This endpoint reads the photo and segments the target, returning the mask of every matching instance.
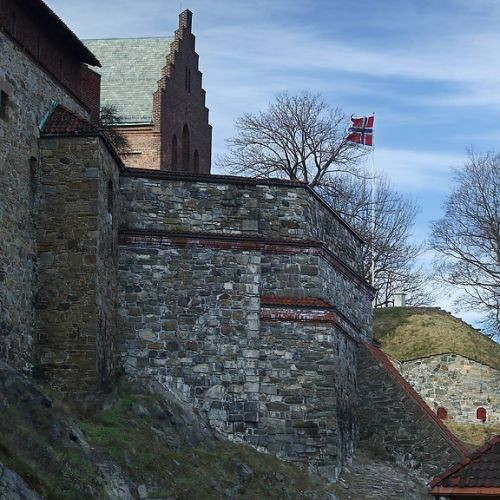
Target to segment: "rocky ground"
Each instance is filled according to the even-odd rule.
[[[423,486],[403,469],[377,458],[367,451],[359,450],[352,464],[346,468],[341,480],[333,485],[309,472],[243,445],[227,442],[173,396],[156,388],[150,389],[123,383],[115,393],[99,399],[76,404],[70,403],[48,387],[37,385],[20,375],[7,365],[0,361],[0,498],[12,500],[47,498],[52,499],[217,499],[260,499],[264,498],[305,499],[411,499],[428,498]]]

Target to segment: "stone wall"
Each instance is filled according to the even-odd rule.
[[[50,107],[51,100],[55,99],[78,115],[88,118],[88,113],[53,77],[31,59],[25,52],[0,30],[0,90],[7,94],[7,106],[5,116],[0,118],[0,357],[22,369],[30,369],[32,362],[34,311],[34,290],[36,286],[36,270],[35,225],[40,176],[38,141],[39,133],[38,125]]]
[[[139,171],[128,171],[121,177],[122,217],[124,227],[128,229],[141,230],[240,236],[280,241],[294,240],[300,241],[303,247],[318,248],[322,245],[337,258],[337,264],[343,267],[346,274],[352,275],[351,270],[358,271],[360,267],[362,241],[344,222],[302,183],[280,182],[220,176],[195,177],[191,178],[167,173]]]
[[[385,354],[379,349],[365,343],[360,351],[358,369],[359,409],[358,415],[360,438],[374,448],[378,454],[414,469],[427,479],[433,477],[461,459],[467,451],[458,439],[454,437],[410,385],[403,378]]]
[[[457,422],[482,424],[476,417],[476,411],[478,407],[484,407],[487,411],[487,423],[500,422],[500,371],[454,353],[445,353],[437,355],[398,363],[397,367],[405,378],[414,388],[433,410],[437,412],[437,407],[445,407],[449,418]]]
[[[300,184],[217,178],[188,180],[171,174],[125,172],[121,178],[122,222],[119,258],[119,327],[122,338],[119,349],[128,376],[154,378],[206,413],[212,423],[233,438],[240,439],[290,460],[311,463],[334,477],[353,449],[356,431],[354,411],[355,395],[356,337],[370,337],[371,288],[333,252],[338,250],[346,258],[358,255],[361,242],[329,211],[331,233],[320,233],[313,221],[327,217],[327,208]],[[354,300],[360,301],[353,315],[349,312]],[[321,311],[310,311],[311,300]],[[339,317],[345,318],[347,331]]]
[[[40,198],[37,228],[39,290],[37,304],[37,326],[36,359],[38,371],[63,390],[80,393],[99,390],[113,378],[116,368],[114,347],[116,342],[116,275],[118,216],[117,200],[118,172],[117,164],[99,137],[56,137],[46,136],[41,141],[40,149],[41,157]]]

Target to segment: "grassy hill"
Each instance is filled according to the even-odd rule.
[[[384,352],[397,359],[403,361],[448,352],[453,352],[491,366],[500,369],[500,345],[484,336],[461,320],[440,309],[434,308],[427,308],[405,307],[403,308],[383,308],[375,310],[374,321],[374,336],[381,341]]]

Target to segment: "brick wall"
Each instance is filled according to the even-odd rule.
[[[55,99],[78,115],[88,118],[88,112],[74,96],[61,86],[16,43],[0,30],[0,89],[8,96],[5,116],[0,119],[0,356],[19,368],[30,369],[32,362],[34,312],[34,290],[36,286],[36,270],[35,221],[38,204],[40,172],[38,143],[39,133],[38,124],[50,108],[51,100]]]
[[[37,305],[37,333],[35,358],[38,370],[55,385],[66,391],[83,393],[95,391],[103,387],[113,379],[116,369],[114,347],[116,343],[116,278],[118,211],[117,205],[118,167],[99,137],[47,137],[41,139],[41,157],[40,200],[37,230],[39,287]]]
[[[126,165],[131,167],[146,168],[195,173],[209,174],[211,167],[211,149],[212,129],[208,122],[208,110],[205,105],[205,92],[202,87],[202,75],[198,68],[199,57],[195,50],[195,38],[191,31],[192,13],[186,10],[179,16],[179,27],[176,32],[166,64],[158,73],[158,89],[152,97],[153,103],[153,125],[116,127],[129,143],[130,151],[122,156]],[[172,146],[175,141],[176,147]]]

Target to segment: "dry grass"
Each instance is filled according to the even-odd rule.
[[[479,423],[475,424],[459,423],[449,420],[445,420],[446,425],[457,437],[463,441],[470,450],[473,450],[481,446],[496,435],[500,435],[500,423],[488,424],[483,424]]]
[[[435,308],[384,308],[375,310],[374,327],[374,334],[382,343],[382,349],[391,356],[402,361],[448,352],[453,352],[491,366],[500,369],[500,345],[484,336],[479,332],[459,319],[442,310]]]

